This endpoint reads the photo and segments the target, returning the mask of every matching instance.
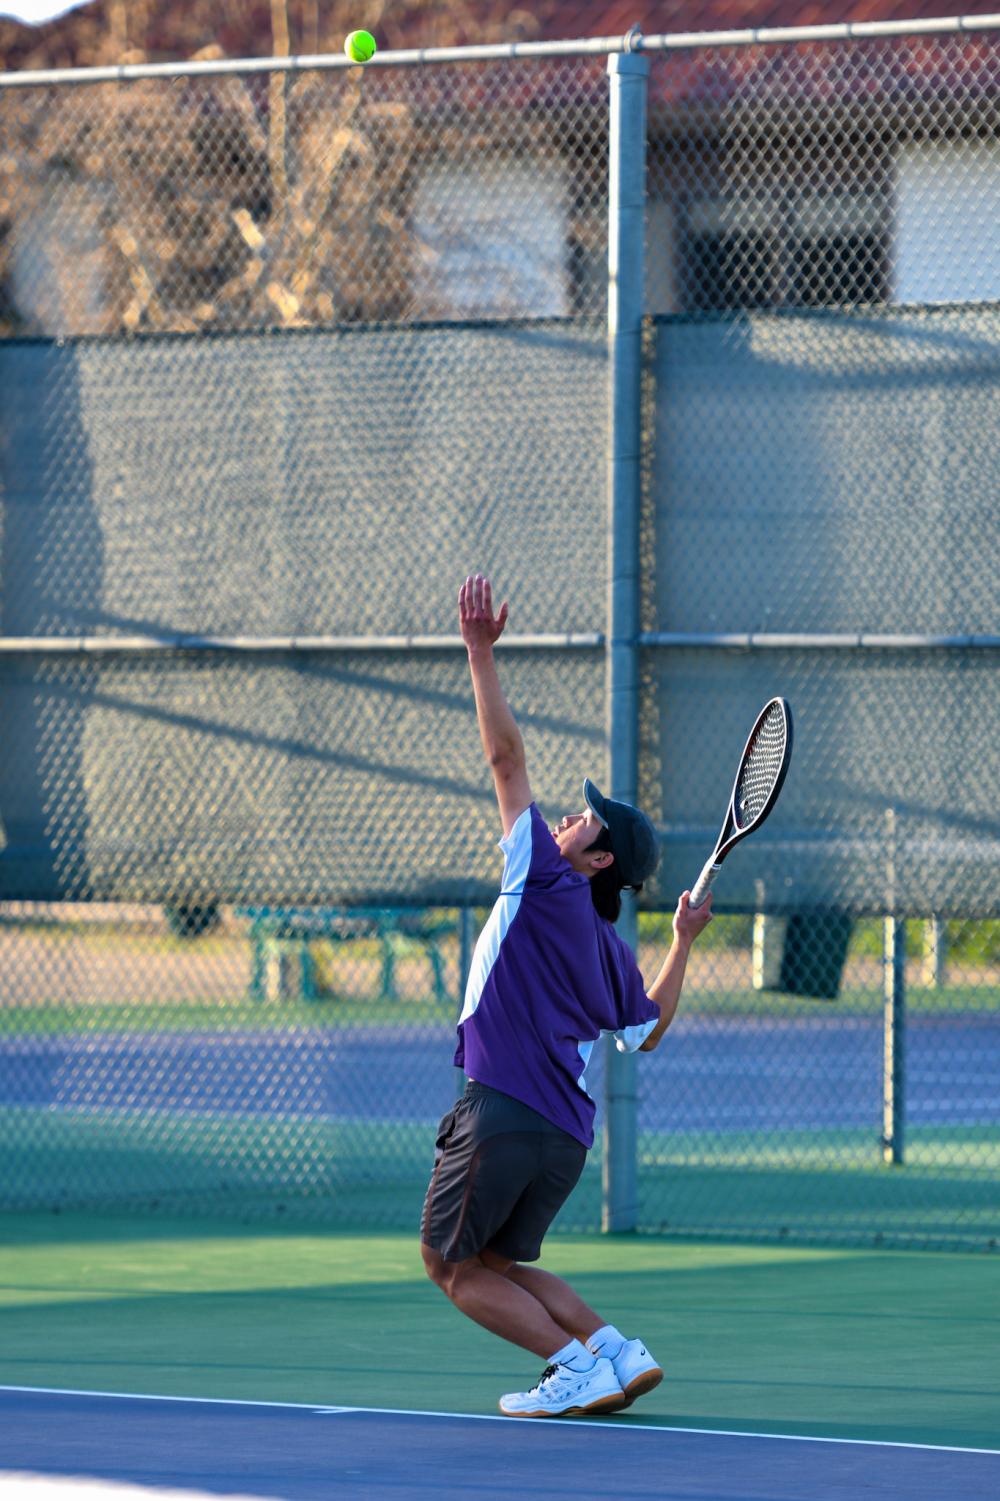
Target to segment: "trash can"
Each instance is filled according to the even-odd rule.
[[[788,994],[835,1000],[839,994],[854,920],[843,911],[827,910],[792,915],[787,918],[777,988]]]

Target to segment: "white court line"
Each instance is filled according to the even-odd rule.
[[[556,1425],[597,1428],[625,1433],[638,1431],[718,1437],[749,1438],[775,1441],[914,1450],[944,1453],[988,1455],[1000,1459],[1000,1449],[994,1449],[794,1434],[769,1433],[743,1430],[722,1430],[661,1424],[615,1424],[613,1418],[593,1419],[576,1418],[518,1419],[501,1414],[474,1414],[441,1411],[267,1401],[51,1388],[0,1384],[0,1393],[6,1392],[45,1395],[92,1397],[141,1402],[184,1403],[293,1410],[322,1415],[344,1415],[363,1414],[509,1423],[519,1422],[532,1424],[543,1429]]]

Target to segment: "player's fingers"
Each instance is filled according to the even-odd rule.
[[[483,575],[476,573],[473,586],[473,594],[474,610],[477,616],[482,615],[483,605]]]
[[[497,619],[500,630],[502,631],[506,623],[508,616],[508,602],[504,601],[501,605],[499,614]]]

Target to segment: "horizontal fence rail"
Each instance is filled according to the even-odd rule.
[[[229,636],[169,635],[69,637],[0,637],[0,655],[49,655],[154,654],[166,652],[218,652],[323,654],[330,653],[465,651],[465,643],[460,635],[314,636]],[[593,650],[604,646],[602,633],[505,635],[497,648],[503,651],[530,651]]]
[[[77,655],[241,652],[267,654],[295,653],[412,652],[465,651],[465,644],[460,635],[392,636],[202,636],[195,634],[73,637],[0,637],[0,656],[44,655],[67,656]],[[1000,636],[855,633],[822,634],[804,633],[723,633],[647,632],[637,636],[634,643],[640,647],[763,650],[875,650],[880,651],[995,650],[1000,647]],[[594,650],[603,648],[607,640],[602,632],[503,635],[496,648],[501,652],[514,651]]]
[[[747,28],[710,32],[646,34],[632,44],[647,51],[681,51],[693,48],[746,48],[754,46],[796,45],[811,42],[841,42],[886,39],[911,35],[951,35],[991,31],[1000,28],[1000,13],[983,16],[959,16],[892,21],[848,22],[796,27]]]
[[[899,37],[972,34],[1000,30],[1000,13],[983,16],[959,16],[892,21],[829,23],[811,26],[644,34],[636,26],[622,35],[561,41],[503,43],[376,52],[364,68],[403,67],[592,56],[602,57],[630,51],[665,52],[821,42],[845,42]],[[112,82],[132,82],[150,79],[288,73],[315,70],[340,71],[359,67],[344,55],[320,53],[266,58],[219,59],[162,64],[125,64],[80,68],[39,69],[0,73],[0,89],[47,85],[74,86]]]
[[[930,650],[994,650],[1000,646],[1000,635],[934,635],[919,633],[832,633],[828,634],[756,632],[717,634],[708,633],[650,632],[639,635],[639,645],[651,647],[742,649],[753,650],[868,650],[891,651]]]

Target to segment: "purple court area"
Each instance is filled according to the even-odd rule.
[[[626,1418],[552,1422],[298,1406],[137,1398],[0,1388],[0,1469],[66,1477],[303,1501],[334,1497],[393,1498],[397,1501],[468,1501],[469,1497],[551,1500],[552,1495],[614,1497],[616,1501],[877,1501],[995,1500],[1000,1493],[1000,1453],[648,1428]]]
[[[393,1121],[432,1124],[454,1099],[453,1030],[445,1025],[421,1030],[314,1027],[292,1031],[103,1034],[5,1039],[0,1043],[0,1106],[105,1110],[169,1110],[358,1120],[376,1112]],[[681,1019],[664,1047],[639,1062],[641,1131],[752,1131],[852,1129],[882,1120],[882,1032],[876,1018]],[[911,1018],[906,1033],[906,1114],[910,1127],[1000,1124],[1000,1016]],[[597,1048],[586,1078],[594,1099],[603,1099],[603,1048]]]

